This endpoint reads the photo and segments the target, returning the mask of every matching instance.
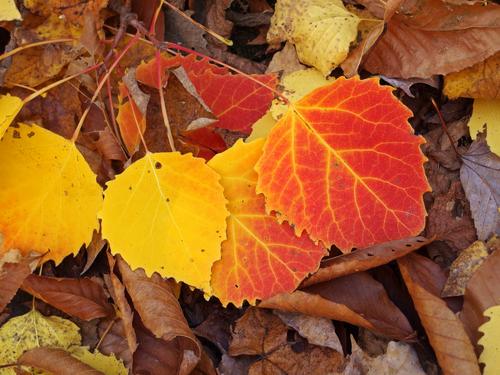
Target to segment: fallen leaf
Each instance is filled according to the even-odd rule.
[[[33,274],[27,277],[21,286],[23,290],[66,313],[87,321],[98,318],[107,317],[112,315],[114,311],[112,307],[108,302],[103,287],[99,284],[87,278],[71,279],[73,278],[59,278],[35,275]]]
[[[16,116],[22,108],[23,102],[19,97],[15,96],[11,96],[9,93],[5,95],[0,95],[0,139],[2,138],[5,132]]]
[[[268,135],[272,128],[276,123],[276,121],[269,110],[265,115],[252,125],[252,131],[250,135],[245,139],[245,142],[251,142],[260,138],[264,138]]]
[[[129,373],[122,362],[113,355],[105,355],[96,350],[90,351],[87,347],[83,347],[74,347],[70,348],[70,352],[71,356],[75,357],[81,362],[102,373],[106,375],[128,375]],[[72,375],[76,372],[72,372],[67,375]]]
[[[287,42],[283,48],[283,49],[275,53],[272,58],[267,68],[266,73],[280,73],[286,75],[293,73],[297,71],[306,69],[305,65],[301,64],[298,58],[296,49],[292,43]]]
[[[271,26],[268,32],[267,39],[270,44],[275,44],[287,40],[295,44],[300,61],[305,64],[313,66],[326,76],[347,57],[350,45],[357,38],[357,27],[360,20],[357,16],[347,10],[341,1],[337,0],[332,1],[324,0],[309,0],[298,3],[290,0],[278,0],[275,6],[275,11],[271,21]],[[326,39],[325,35],[330,35]]]
[[[0,6],[0,21],[5,21],[20,20],[22,19],[18,9],[17,8],[14,0],[5,0]]]
[[[461,157],[463,162],[460,172],[460,177],[465,193],[470,204],[472,216],[479,240],[485,240],[489,239],[491,235],[500,233],[500,216],[499,212],[500,204],[500,156],[491,152],[483,136],[480,136],[477,140],[473,142],[466,154]]]
[[[281,294],[261,302],[258,307],[277,309],[290,312],[298,312],[308,315],[342,321],[365,328],[394,339],[406,339],[413,334],[413,330],[405,316],[401,312],[392,302],[381,284],[373,279],[368,273],[360,272],[315,285],[290,293]]]
[[[122,360],[126,367],[130,369],[133,365],[133,354],[130,349],[127,339],[127,336],[130,332],[122,319],[112,321],[108,320],[104,320],[99,324],[98,331],[101,338],[99,349],[103,354],[109,355],[113,354],[118,358]],[[132,329],[135,337],[135,331]],[[135,344],[137,347],[137,340]],[[109,328],[110,324],[112,328]]]
[[[500,126],[498,122],[500,114],[500,100],[488,100],[476,99],[474,102],[472,115],[468,123],[471,137],[476,138],[478,133],[484,131],[486,126],[486,140],[491,149],[496,155],[500,156]]]
[[[459,97],[466,97],[478,99],[500,99],[500,54],[498,51],[496,54],[470,67],[458,72],[448,74],[444,78],[444,82],[443,93],[451,99],[455,99]]]
[[[100,232],[94,231],[93,234],[92,239],[89,244],[86,248],[86,254],[87,256],[85,265],[81,273],[82,275],[87,272],[94,263],[95,259],[107,245],[107,241],[103,240]]]
[[[230,215],[227,221],[228,232],[227,240],[222,243],[222,258],[213,265],[211,284],[215,294],[225,306],[230,302],[240,307],[246,298],[253,305],[257,299],[265,299],[277,294],[295,290],[304,277],[318,268],[320,260],[326,252],[324,248],[316,245],[305,235],[298,237],[287,223],[279,224],[275,217],[266,213],[264,197],[256,193],[257,175],[254,169],[255,164],[262,154],[263,138],[250,143],[238,142],[228,150],[216,156],[207,164],[221,175],[221,183],[224,188],[224,193],[229,202],[228,207]]]
[[[490,320],[479,327],[479,331],[483,333],[484,336],[477,343],[483,347],[483,351],[479,359],[480,362],[486,364],[482,375],[494,375],[500,373],[500,363],[497,359],[500,354],[500,347],[498,343],[498,338],[500,335],[500,307],[499,305],[488,308],[484,313]]]
[[[476,241],[467,248],[463,250],[451,265],[448,279],[441,293],[442,297],[460,296],[464,294],[467,283],[475,272],[480,266],[488,255],[488,251],[483,241]]]
[[[424,228],[425,212],[422,196],[429,188],[423,169],[424,157],[420,149],[423,138],[415,136],[407,120],[412,113],[393,96],[390,88],[380,86],[376,79],[363,80],[338,78],[334,83],[315,90],[295,104],[273,128],[267,137],[263,155],[255,167],[259,177],[256,191],[266,196],[266,209],[278,212],[280,221],[286,220],[294,225],[296,234],[301,234],[304,229],[313,240],[320,240],[327,246],[334,244],[346,253],[353,247],[365,247],[418,234]]]
[[[398,79],[382,76],[381,77],[382,80],[388,83],[392,86],[400,89],[407,95],[412,98],[415,98],[415,96],[412,92],[413,85],[418,84],[425,84],[434,88],[439,89],[440,85],[440,81],[438,76],[434,76],[430,78],[424,79],[418,78],[402,79]]]
[[[109,241],[112,252],[121,254],[133,269],[143,267],[149,276],[154,272],[183,281],[209,293],[212,263],[220,258],[220,245],[226,238],[226,221],[227,213],[222,187],[219,183],[219,176],[200,159],[188,155],[183,155],[177,153],[148,153],[141,159],[131,165],[113,181],[108,182],[101,216],[103,237]]]
[[[480,375],[480,370],[474,350],[462,324],[456,315],[447,307],[446,302],[439,297],[439,291],[432,290],[422,282],[428,283],[426,276],[431,274],[425,269],[434,263],[426,258],[411,254],[398,260],[398,265],[421,321],[436,355],[438,362],[444,374],[452,374],[463,373]]]
[[[83,16],[86,12],[90,12],[97,16],[101,10],[107,6],[108,2],[107,0],[90,0],[83,3],[79,0],[67,0],[63,3],[59,0],[24,0],[24,6],[33,12],[41,15],[47,17],[55,14],[64,16],[60,18],[66,19],[75,24],[79,24],[85,21]]]
[[[18,250],[10,250],[0,258],[0,311],[3,311],[7,305],[15,295],[25,279],[33,270],[31,266],[35,258],[29,256],[23,258]]]
[[[33,250],[40,253],[49,251],[43,260],[54,260],[58,265],[66,255],[77,253],[83,243],[88,243],[91,239],[93,230],[98,227],[97,213],[102,203],[102,190],[95,180],[95,176],[73,143],[45,129],[20,123],[16,128],[10,127],[0,143],[0,205],[2,212],[0,220],[0,230],[5,238],[0,251],[1,255],[12,248],[16,248],[26,255]]]
[[[319,269],[301,284],[304,287],[316,284],[357,272],[364,271],[386,264],[394,260],[404,256],[432,242],[432,239],[427,239],[424,237],[412,237],[388,242],[355,251],[328,259],[322,262]]]

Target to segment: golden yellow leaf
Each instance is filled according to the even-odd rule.
[[[22,100],[19,97],[8,94],[6,95],[0,95],[0,138],[1,138],[16,116],[21,109],[23,104]]]
[[[14,0],[2,0],[0,3],[0,21],[22,20],[21,15],[17,8],[15,3]]]
[[[499,305],[488,308],[484,313],[485,316],[489,317],[489,321],[480,326],[478,330],[484,334],[481,339],[479,339],[478,344],[482,346],[483,350],[478,361],[485,364],[483,375],[496,375],[500,374],[500,363],[499,359],[500,355],[500,305]]]
[[[92,352],[86,347],[79,346],[77,347],[71,347],[70,350],[71,355],[75,357],[82,362],[103,373],[106,375],[128,375],[128,371],[125,367],[122,361],[117,359],[114,355],[107,356],[97,351]]]
[[[80,345],[81,339],[78,326],[68,320],[55,316],[45,316],[35,310],[33,310],[25,314],[11,319],[0,328],[0,365],[15,363],[20,355],[25,351],[29,349],[46,346],[55,347],[66,349],[73,345]],[[11,368],[0,369],[0,375],[13,375],[17,373]]]
[[[0,232],[5,240],[0,248],[0,255],[12,248],[17,248],[26,256],[32,251],[42,253],[49,252],[44,259],[60,263],[64,257],[79,250],[82,244],[90,242],[93,230],[98,227],[97,213],[102,205],[102,190],[96,181],[96,177],[76,147],[75,144],[41,127],[20,124],[9,128],[0,142],[0,212]]]
[[[252,125],[252,133],[244,140],[248,143],[260,138],[265,138],[270,131],[272,127],[276,124],[276,121],[269,110],[265,115]]]
[[[470,131],[471,138],[475,138],[478,132],[482,132],[486,123],[487,135],[486,140],[491,149],[496,155],[500,155],[500,99],[494,99],[490,100],[486,99],[475,99],[473,106],[473,112],[468,124]]]
[[[133,269],[141,267],[150,275],[155,271],[166,277],[171,277],[210,293],[211,265],[220,258],[222,241],[226,239],[226,219],[228,213],[222,187],[219,182],[220,176],[208,167],[202,159],[196,158],[189,154],[182,155],[176,151],[167,153],[148,153],[141,159],[135,162],[114,180],[108,183],[101,215],[103,238],[107,239],[113,252],[121,254]]]
[[[313,66],[326,76],[347,57],[351,43],[355,41],[357,34],[357,28],[360,21],[358,17],[347,10],[341,0],[306,0],[302,1],[286,0],[278,0],[275,7],[275,12],[271,20],[271,25],[267,37],[269,43],[277,43],[287,40],[295,44],[300,61],[305,64]]]

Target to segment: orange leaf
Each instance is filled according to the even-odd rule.
[[[416,235],[424,228],[425,212],[422,196],[429,188],[423,169],[424,157],[419,147],[424,141],[422,137],[415,136],[407,120],[412,113],[392,95],[392,88],[379,86],[377,79],[362,80],[358,78],[348,79],[340,78],[331,84],[317,89],[296,103],[269,133],[262,157],[255,167],[259,175],[257,191],[265,195],[267,208],[280,213],[279,219],[292,222],[298,235],[305,229],[313,240],[321,240],[327,246],[334,244],[345,252],[354,247],[365,247],[378,243]]]
[[[264,299],[280,293],[293,291],[308,274],[316,270],[322,257],[326,252],[323,247],[315,245],[305,234],[298,238],[288,224],[279,224],[275,217],[265,213],[264,196],[255,194],[257,175],[253,168],[262,153],[263,139],[259,139],[249,143],[244,143],[240,140],[228,150],[216,156],[207,164],[222,176],[221,183],[224,188],[224,193],[229,202],[228,239],[222,243],[222,259],[216,262],[212,268],[212,276],[211,283],[215,294],[225,306],[230,301],[239,307],[246,298],[252,304],[257,299]]]

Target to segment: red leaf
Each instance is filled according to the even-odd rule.
[[[256,166],[259,177],[257,191],[265,195],[268,210],[279,212],[280,218],[294,224],[298,235],[305,229],[313,240],[320,240],[328,246],[334,244],[345,252],[354,247],[366,247],[374,244],[416,235],[424,228],[425,212],[422,196],[429,188],[423,169],[424,157],[419,147],[424,141],[422,137],[416,136],[406,120],[413,114],[393,96],[391,87],[381,87],[376,79],[361,80],[357,78],[349,79],[340,78],[332,84],[317,89],[295,104],[273,128],[268,136],[263,155]]]

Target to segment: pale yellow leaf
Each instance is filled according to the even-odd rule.
[[[43,254],[49,251],[44,260],[53,260],[58,264],[66,256],[79,250],[82,244],[87,243],[91,240],[93,230],[98,227],[97,213],[102,205],[102,188],[97,184],[95,176],[74,143],[41,127],[19,124],[8,129],[0,143],[0,217],[0,228],[4,241],[0,248],[0,255],[12,248],[17,248],[26,256],[33,250]]]
[[[483,350],[478,361],[485,364],[483,375],[496,375],[500,374],[500,360],[499,362],[500,354],[500,304],[487,309],[484,313],[490,320],[477,329],[484,334],[478,342],[483,348]]]
[[[70,348],[71,355],[75,357],[82,362],[99,371],[107,375],[128,375],[128,371],[125,367],[122,361],[117,359],[113,354],[108,356],[103,354],[98,351],[91,352],[87,347],[78,346]]]
[[[278,0],[275,7],[275,12],[271,20],[271,25],[267,37],[269,43],[275,44],[287,40],[295,44],[300,61],[305,64],[313,66],[326,76],[347,57],[350,45],[357,37],[359,18],[345,8],[341,0],[306,0],[302,1],[286,0]]]
[[[228,213],[222,187],[219,182],[220,176],[208,167],[202,159],[196,158],[189,154],[182,155],[176,151],[167,153],[148,153],[141,159],[135,162],[114,180],[108,183],[102,213],[102,236],[109,241],[112,252],[121,254],[133,270],[141,266],[149,276],[155,271],[166,277],[171,277],[210,293],[211,265],[221,257],[221,244],[226,238],[226,219]]]
[[[491,151],[500,156],[500,99],[475,99],[473,106],[473,112],[468,124],[470,131],[471,138],[475,138],[478,132],[484,131],[484,127],[486,124],[487,131],[487,135],[486,139],[487,143],[490,147]]]
[[[1,0],[0,3],[0,21],[22,20],[21,15],[17,8],[14,0]]]
[[[23,104],[22,100],[18,97],[8,94],[6,95],[0,95],[0,138],[1,138],[16,116],[21,109]]]
[[[250,135],[244,141],[248,143],[260,138],[265,138],[270,131],[273,126],[275,125],[276,121],[269,110],[265,115],[252,125],[252,131]]]

